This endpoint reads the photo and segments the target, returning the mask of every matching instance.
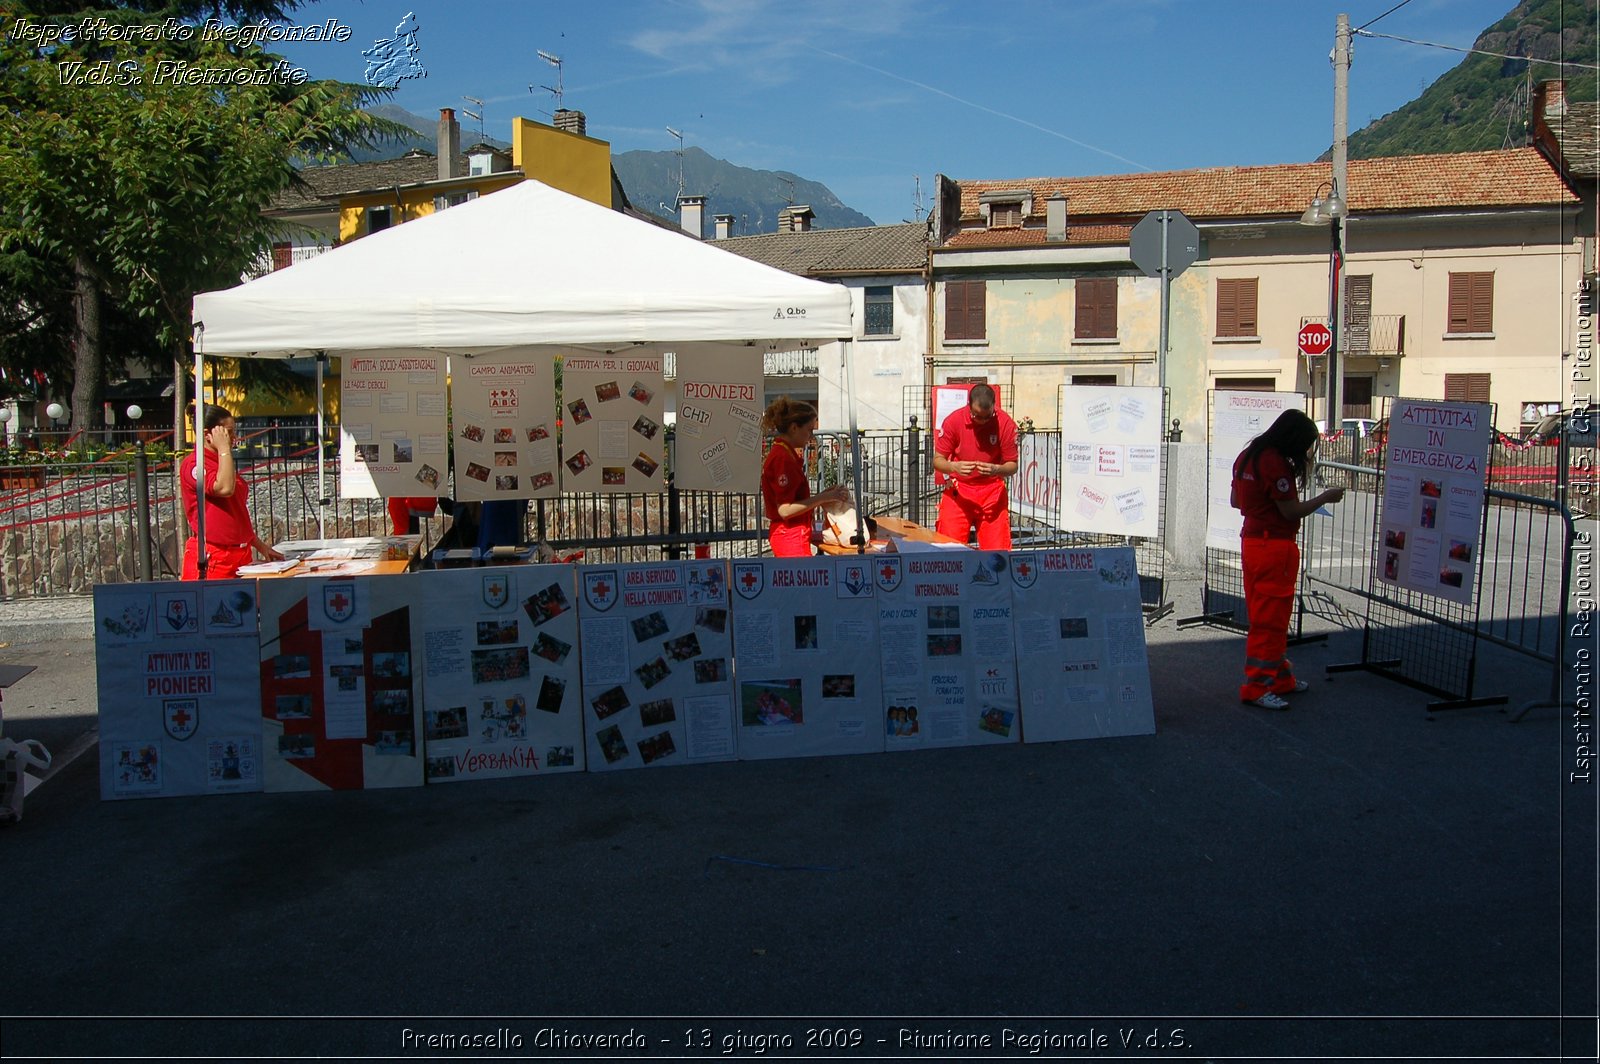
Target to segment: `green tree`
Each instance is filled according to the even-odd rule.
[[[308,80],[261,47],[165,31],[131,42],[100,31],[53,44],[13,32],[20,17],[38,24],[77,25],[101,17],[107,26],[195,25],[210,16],[231,23],[285,20],[298,1],[185,2],[92,8],[50,3],[23,4],[0,31],[0,219],[0,366],[45,369],[71,381],[73,425],[85,429],[100,426],[106,369],[134,357],[155,365],[185,353],[194,293],[233,285],[280,233],[261,211],[296,179],[295,162],[336,158],[392,135],[399,128],[360,109],[386,91],[347,83]],[[195,81],[172,77],[174,69],[227,72]]]

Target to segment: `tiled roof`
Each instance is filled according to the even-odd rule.
[[[438,179],[438,159],[429,154],[368,162],[303,168],[298,173],[305,185],[284,190],[273,202],[271,210],[292,210],[329,206],[328,199],[354,193],[408,185]],[[458,162],[461,174],[468,173],[468,160],[463,154]]]
[[[1132,224],[1111,224],[1075,225],[1069,224],[1066,241],[1047,241],[1045,228],[1023,228],[975,229],[956,233],[947,240],[942,247],[950,249],[1050,246],[1055,247],[1079,247],[1129,244]]]
[[[1034,190],[1033,217],[1043,218],[1047,199],[1058,193],[1066,196],[1069,218],[1091,216],[1138,216],[1155,209],[1177,209],[1196,219],[1254,218],[1300,214],[1333,171],[1329,162],[1251,167],[1233,167],[1089,177],[959,182],[962,222],[979,221],[978,202],[983,192],[1024,187]],[[1449,208],[1460,209],[1533,206],[1576,202],[1576,198],[1535,147],[1492,151],[1350,160],[1348,200],[1353,213]]]
[[[1592,180],[1600,179],[1600,103],[1567,101],[1565,115],[1546,115],[1546,122],[1559,143],[1561,154],[1570,172],[1574,177]]]
[[[715,246],[770,266],[803,276],[826,276],[879,271],[920,271],[926,263],[926,223],[910,222],[892,225],[773,233],[714,241]]]

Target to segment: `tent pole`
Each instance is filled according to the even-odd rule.
[[[198,579],[203,580],[207,579],[208,567],[205,532],[206,518],[206,486],[204,421],[205,417],[203,343],[204,323],[197,323],[194,328],[195,428],[194,436],[196,460],[195,466],[197,503],[196,526],[195,530]],[[182,498],[182,484],[178,498]]]
[[[324,370],[327,359],[325,351],[317,351],[315,366],[316,420],[318,523],[318,539],[325,539],[325,516],[328,500],[324,482],[324,439],[325,425]]]
[[[841,376],[845,384],[848,427],[852,453],[855,505],[857,516],[855,539],[858,554],[866,551],[865,512],[862,502],[862,462],[855,401],[854,363],[851,338],[840,338],[842,370]]]

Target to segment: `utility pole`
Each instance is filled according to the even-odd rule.
[[[1345,278],[1344,259],[1348,246],[1347,222],[1352,198],[1348,183],[1348,78],[1351,61],[1352,34],[1348,14],[1337,15],[1335,44],[1332,56],[1334,75],[1334,100],[1332,165],[1334,186],[1347,208],[1333,223],[1337,234],[1332,307],[1333,320],[1329,324],[1334,340],[1327,356],[1327,427],[1329,432],[1338,431],[1342,424],[1342,384],[1343,362],[1340,348],[1348,341],[1342,324],[1345,313]]]

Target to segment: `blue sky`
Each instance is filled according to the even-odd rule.
[[[403,81],[393,101],[417,114],[436,117],[439,107],[476,108],[462,97],[484,99],[484,132],[506,140],[514,115],[549,122],[556,71],[535,53],[559,55],[565,106],[586,112],[589,135],[611,142],[614,152],[675,149],[671,126],[691,145],[745,167],[790,171],[828,185],[843,202],[883,224],[912,218],[918,176],[926,204],[935,172],[961,179],[1009,179],[1309,161],[1331,141],[1333,82],[1329,59],[1337,13],[1346,11],[1355,27],[1379,18],[1400,0],[1022,0],[998,4],[933,0],[600,0],[528,3],[427,0],[324,0],[296,12],[301,25],[335,17],[354,32],[351,41],[278,45],[274,48],[314,76],[363,81],[366,48],[388,37],[408,11],[415,13],[417,54],[427,77]],[[1391,40],[1357,37],[1350,79],[1351,130],[1402,105],[1463,58],[1462,53]],[[1412,0],[1370,26],[1374,32],[1464,48],[1512,7],[1515,0]],[[462,117],[464,140],[475,134],[477,121]]]

